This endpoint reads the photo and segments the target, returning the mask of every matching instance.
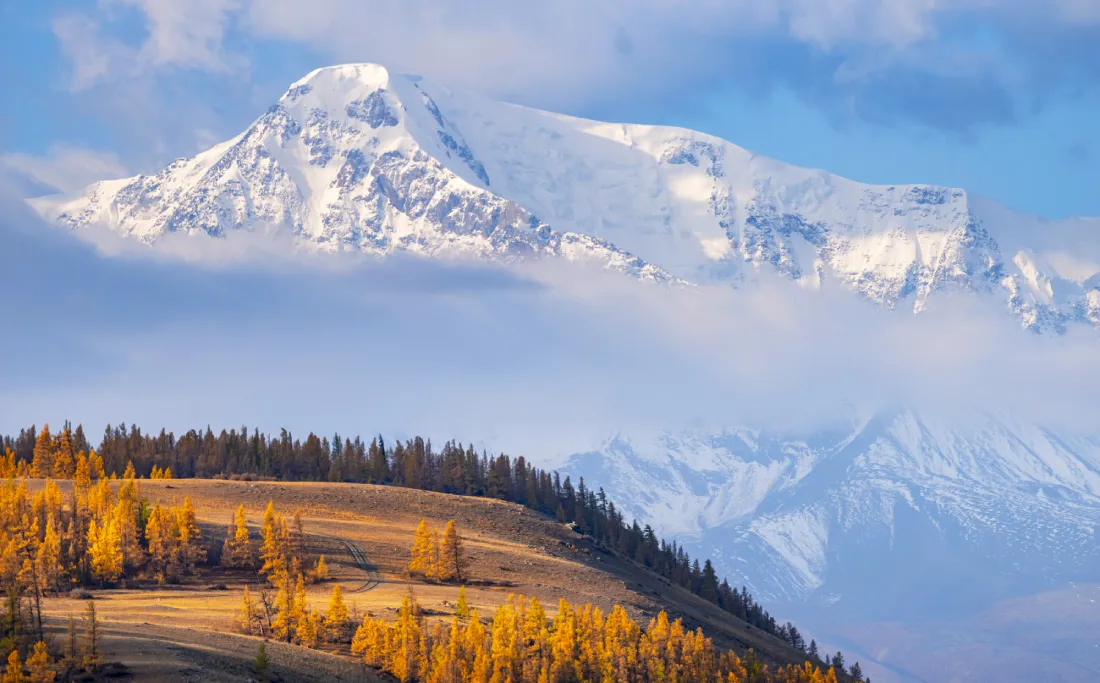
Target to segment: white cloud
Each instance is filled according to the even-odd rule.
[[[107,6],[127,6],[141,11],[146,16],[148,36],[141,49],[141,57],[159,65],[175,65],[219,71],[228,68],[230,60],[225,50],[224,40],[230,17],[241,8],[239,0],[189,0],[182,2],[175,0],[103,0]]]
[[[39,186],[45,186],[61,192],[71,192],[82,188],[98,180],[120,178],[128,175],[127,170],[114,153],[64,145],[54,145],[42,156],[19,153],[0,154],[0,168],[19,176]]]
[[[494,0],[456,5],[436,0],[406,3],[345,0],[319,0],[309,6],[283,0],[252,0],[247,23],[257,34],[307,43],[335,61],[380,61],[399,71],[425,74],[453,84],[503,96],[520,95],[540,101],[584,98],[627,81],[632,87],[644,81],[650,68],[660,67],[661,79],[693,57],[682,49],[681,40],[690,36],[698,45],[717,44],[724,31],[728,37],[743,34],[776,17],[763,17],[758,4],[736,0],[726,3],[700,2],[691,7],[650,0],[640,2],[564,0],[548,3],[507,3]]]
[[[968,19],[994,26],[1006,21],[1024,21],[1036,28],[1049,28],[1096,19],[1100,5],[1092,0],[1058,0],[1059,11],[1049,13],[1041,0],[781,0],[672,3],[665,0],[561,0],[551,3],[513,3],[485,0],[458,5],[442,0],[395,3],[382,0],[317,0],[308,4],[292,0],[249,0],[247,25],[257,34],[307,43],[337,61],[376,61],[498,94],[524,90],[524,85],[570,92],[612,87],[624,81],[631,87],[643,86],[653,77],[692,79],[697,72],[713,78],[736,77],[741,67],[729,44],[744,40],[785,40],[829,51],[846,46],[873,50],[902,50],[918,43],[935,43],[941,22],[959,23]]]
[[[933,15],[944,8],[942,0],[789,0],[785,3],[791,34],[798,39],[827,48],[840,43],[861,43],[875,45],[903,46],[929,38],[934,34]],[[950,6],[965,5],[965,1]]]
[[[458,4],[443,0],[193,0],[101,0],[98,13],[60,19],[54,30],[73,63],[73,89],[130,78],[160,68],[197,69],[233,77],[249,67],[249,40],[280,40],[307,46],[325,63],[375,61],[401,72],[419,73],[452,85],[527,104],[561,110],[624,100],[660,102],[670,97],[695,95],[718,86],[739,85],[756,92],[776,87],[790,88],[816,106],[880,122],[904,120],[947,129],[965,129],[979,123],[1007,123],[1059,88],[1095,74],[1093,60],[1077,32],[1098,23],[1100,12],[1094,0],[1058,0],[1054,10],[1039,0],[703,0],[676,3],[665,0],[559,0],[542,4],[481,0]],[[144,15],[146,34],[125,44],[101,28],[122,8]]]
[[[158,68],[175,67],[223,72],[244,65],[243,57],[226,46],[225,39],[231,16],[242,8],[239,0],[189,0],[183,3],[172,0],[100,0],[98,9],[90,12],[72,11],[59,13],[53,23],[53,32],[63,54],[68,58],[71,70],[70,89],[77,93],[103,83],[117,83],[145,75]],[[145,22],[145,34],[139,45],[125,41],[104,28],[119,18],[119,9],[137,10]]]
[[[78,13],[65,13],[58,16],[53,23],[53,31],[62,52],[68,59],[71,66],[70,89],[75,92],[84,91],[103,81],[113,78],[125,78],[131,70],[136,56],[133,51],[121,43],[103,38],[100,33],[100,22],[86,15]],[[124,71],[122,67],[127,64],[132,65]]]
[[[1095,428],[1100,361],[1095,333],[1043,338],[1023,332],[1002,307],[966,297],[942,299],[920,316],[880,309],[843,293],[809,292],[777,277],[751,289],[657,287],[573,265],[545,261],[517,271],[419,259],[329,259],[294,251],[289,243],[241,237],[234,241],[180,237],[150,249],[134,243],[96,243],[110,258],[65,242],[27,217],[37,235],[21,248],[3,221],[21,220],[19,210],[0,211],[0,242],[28,296],[0,298],[0,316],[33,322],[37,335],[0,337],[0,430],[68,418],[94,424],[123,419],[151,428],[246,423],[268,429],[419,432],[439,437],[476,438],[540,458],[586,448],[615,431],[749,424],[809,428],[834,419],[852,404],[864,410],[901,404],[933,417],[962,415],[978,406],[1058,426]],[[61,319],[39,313],[66,310]]]

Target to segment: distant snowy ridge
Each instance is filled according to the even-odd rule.
[[[978,415],[964,428],[902,410],[803,434],[745,429],[673,432],[642,441],[619,435],[592,452],[572,456],[563,471],[607,489],[623,512],[717,560],[720,569],[771,601],[884,601],[898,585],[914,592],[943,581],[941,600],[994,591],[1032,590],[1095,577],[1100,561],[1100,438],[1075,436],[992,415]]]
[[[226,234],[235,230],[286,230],[304,245],[327,251],[350,250],[382,255],[402,250],[425,255],[464,254],[505,261],[543,257],[592,262],[643,280],[744,283],[760,268],[771,268],[811,289],[834,281],[881,304],[922,310],[937,291],[964,290],[997,300],[1031,330],[1062,330],[1073,321],[1100,326],[1100,219],[1048,222],[1011,212],[956,189],[918,185],[872,186],[762,158],[723,140],[684,129],[595,122],[492,101],[366,64],[320,68],[294,84],[281,99],[239,136],[192,158],[177,160],[157,174],[96,183],[76,196],[38,199],[33,203],[47,219],[76,228],[100,222],[125,235],[151,242],[168,232]]]

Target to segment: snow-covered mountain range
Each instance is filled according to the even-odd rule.
[[[678,539],[692,554],[713,557],[719,573],[748,587],[777,613],[793,617],[821,641],[844,649],[873,668],[875,681],[1093,680],[1100,676],[1094,629],[1100,618],[1094,587],[1100,586],[1100,437],[1075,435],[1000,415],[976,414],[948,421],[895,409],[800,433],[741,428],[665,432],[652,437],[618,434],[594,450],[570,457],[561,470],[607,491],[628,516],[652,525],[660,535]]]
[[[853,609],[890,612],[1007,595],[1089,578],[1100,579],[1100,438],[1076,437],[1001,416],[973,415],[961,425],[898,410],[800,434],[741,429],[668,433],[643,441],[619,434],[593,452],[574,456],[565,470],[608,488],[631,516],[646,520],[669,536],[685,539],[689,547],[716,557],[720,567],[771,601],[830,603],[840,600]]]
[[[978,293],[1005,306],[1029,329],[1061,331],[1074,322],[1100,326],[1100,219],[1051,222],[1020,215],[957,189],[919,185],[871,186],[757,156],[722,139],[678,128],[597,122],[492,101],[368,64],[322,68],[301,79],[242,134],[190,159],[179,159],[155,174],[96,183],[75,196],[37,200],[36,206],[48,219],[77,228],[99,222],[129,236],[152,242],[169,232],[224,234],[237,230],[287,231],[302,243],[322,250],[354,250],[383,255],[401,250],[427,255],[468,254],[509,261],[540,256],[592,262],[645,280],[742,283],[758,269],[773,269],[811,288],[839,285],[885,305],[923,310],[935,293],[961,289]]]

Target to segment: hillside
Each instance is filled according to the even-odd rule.
[[[500,501],[373,485],[199,480],[140,481],[142,496],[174,505],[189,496],[195,506],[212,556],[217,553],[233,510],[244,504],[249,524],[258,527],[269,499],[281,510],[300,511],[311,551],[324,553],[332,571],[332,581],[343,585],[349,606],[361,613],[392,614],[411,585],[430,619],[453,614],[458,587],[427,583],[407,577],[410,540],[421,517],[438,526],[453,518],[463,534],[469,561],[468,595],[471,605],[488,614],[512,592],[537,597],[552,615],[560,597],[579,605],[589,602],[608,611],[616,603],[644,622],[663,609],[692,628],[699,626],[722,647],[744,651],[751,648],[770,664],[802,663],[805,656],[780,640],[756,629],[596,544],[566,526],[540,516],[521,506]],[[232,635],[232,620],[241,600],[240,585],[228,582],[228,590],[209,590],[223,580],[215,566],[197,585],[95,591],[106,632],[107,659],[124,662],[141,679],[141,671],[158,672],[152,680],[178,680],[165,676],[164,668],[177,669],[180,681],[208,669],[217,671],[218,680],[240,680],[235,670],[245,677],[256,647],[245,636]],[[270,653],[273,663],[305,681],[323,670],[319,680],[365,680],[353,661],[306,650],[275,647]],[[84,609],[80,600],[49,599],[45,609],[59,629],[63,619]],[[309,599],[323,605],[331,582],[310,588]],[[150,648],[151,640],[167,647]]]
[[[839,648],[868,667],[877,662],[872,678],[937,678],[947,661],[929,662],[913,642],[950,642],[947,632],[990,633],[990,639],[1017,638],[1013,619],[1002,618],[1001,602],[1093,581],[1097,545],[1090,540],[1096,520],[1095,440],[1071,441],[1044,431],[1003,431],[994,423],[972,435],[904,416],[860,425],[855,437],[839,431],[826,440],[746,431],[646,444],[621,438],[570,463],[560,474],[584,475],[585,491],[534,467],[522,457],[494,456],[448,442],[438,449],[422,438],[390,442],[374,440],[263,435],[249,430],[144,433],[135,426],[110,428],[96,449],[110,472],[121,473],[131,461],[142,476],[169,465],[181,480],[168,485],[149,481],[176,499],[193,478],[223,477],[232,472],[283,481],[341,479],[365,484],[207,482],[246,495],[252,522],[269,495],[289,496],[288,505],[345,503],[327,517],[372,514],[370,491],[380,492],[383,523],[393,518],[403,496],[413,496],[401,523],[406,541],[369,549],[370,560],[399,574],[418,509],[434,498],[419,488],[488,497],[445,499],[455,515],[467,506],[508,506],[496,497],[522,502],[523,526],[539,511],[559,520],[579,520],[603,542],[647,563],[674,583],[704,595],[682,550],[712,565],[736,587],[744,584],[774,612],[779,612],[833,650]],[[28,429],[3,441],[12,458],[47,470],[90,446],[80,425],[72,432]],[[1097,668],[1088,641],[1071,625],[1056,639],[1048,628],[1029,656],[1029,665],[1050,679],[1068,667]],[[612,573],[634,594],[687,595],[646,572],[634,578],[637,566],[589,548],[589,554],[563,556]],[[721,612],[715,639],[739,650],[749,645],[770,657],[766,648],[738,639],[763,634],[734,619],[731,635]],[[1074,613],[1095,611],[1095,604],[1068,591],[1051,618],[1075,625]],[[205,495],[199,510],[214,517],[213,536],[222,535],[231,503]],[[1017,654],[1013,648],[985,648],[981,665],[991,675]],[[666,554],[629,520],[653,521],[656,534],[679,541],[679,549]],[[570,578],[567,590],[597,602],[615,592],[605,587],[583,590],[584,580]],[[483,569],[488,581],[516,582],[499,562]],[[543,521],[569,544],[591,543],[556,523]],[[622,602],[636,614],[653,608],[630,594]],[[750,622],[775,634],[779,625],[759,613]],[[708,625],[704,615],[680,610],[689,623]],[[497,518],[474,515],[474,533]],[[611,490],[604,513],[600,484]],[[556,540],[536,547],[559,548]],[[1052,533],[1034,534],[1037,524]],[[330,540],[331,551],[347,550]],[[325,495],[306,495],[311,486]]]

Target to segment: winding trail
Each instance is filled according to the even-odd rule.
[[[346,591],[350,593],[362,593],[372,590],[383,583],[382,575],[368,560],[366,554],[358,544],[345,538],[333,536],[314,536],[341,544],[351,557],[358,568],[367,574],[368,579],[356,588]]]

